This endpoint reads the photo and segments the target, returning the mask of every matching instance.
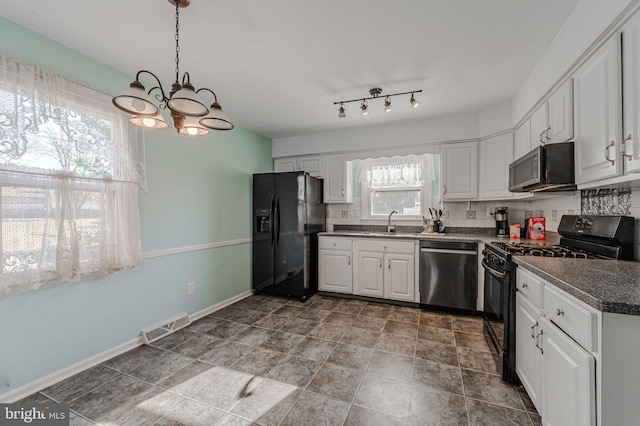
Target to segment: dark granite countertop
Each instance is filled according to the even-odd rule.
[[[513,260],[517,265],[530,271],[585,303],[603,312],[617,313],[631,315],[640,315],[640,262],[591,259],[579,259],[553,258],[529,256],[513,256]]]

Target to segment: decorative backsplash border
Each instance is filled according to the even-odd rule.
[[[631,201],[632,190],[628,188],[615,188],[611,189],[603,189],[581,190],[581,210],[582,214],[591,215],[630,215]]]

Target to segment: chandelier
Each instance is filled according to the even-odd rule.
[[[382,92],[382,88],[376,87],[369,90],[370,97],[361,98],[349,100],[334,102],[334,106],[339,104],[338,118],[346,118],[346,112],[344,106],[345,103],[357,102],[361,102],[361,114],[364,116],[368,115],[369,111],[368,107],[367,100],[379,99]],[[413,90],[415,91],[397,93],[384,95],[385,102],[384,103],[384,112],[390,112],[392,108],[391,105],[391,97],[395,96],[411,94],[410,104],[413,109],[417,108],[421,103],[415,98],[414,94],[423,92],[421,90]]]
[[[160,110],[169,109],[173,125],[179,134],[191,136],[204,136],[209,134],[209,130],[230,130],[234,128],[227,115],[223,112],[216,95],[213,91],[207,88],[201,88],[196,91],[190,80],[189,72],[185,72],[180,80],[179,57],[179,20],[180,8],[185,8],[189,6],[191,0],[167,0],[175,6],[175,39],[176,43],[175,70],[176,79],[172,86],[168,98],[158,77],[152,72],[145,70],[139,70],[134,81],[119,95],[113,98],[112,102],[119,109],[131,115],[129,122],[134,125],[149,129],[167,129],[168,125],[160,113]],[[155,79],[155,85],[147,91],[140,81],[141,74],[148,74]],[[203,102],[201,92],[208,93],[213,96],[213,102],[209,107]],[[150,96],[153,91],[157,106]]]

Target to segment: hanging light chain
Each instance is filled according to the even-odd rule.
[[[175,36],[176,46],[176,56],[175,60],[176,66],[175,70],[176,76],[176,82],[179,81],[179,53],[180,49],[179,44],[179,10],[180,2],[176,0],[176,15],[175,13],[176,21],[176,27],[175,25],[176,32]]]

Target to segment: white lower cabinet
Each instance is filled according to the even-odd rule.
[[[415,283],[415,255],[401,254],[389,254],[385,255],[384,262],[386,266],[384,274],[384,297],[388,299],[410,301],[415,301],[416,288]]]
[[[318,275],[318,287],[320,291],[324,291],[344,293],[353,293],[353,273],[352,240],[349,238],[330,237],[326,238],[320,237],[319,242]]]
[[[589,346],[593,343],[589,337],[596,335],[598,315],[590,308],[526,270],[517,268],[516,317],[516,372],[546,426],[583,426],[596,425],[596,355],[576,342]]]
[[[542,412],[540,393],[541,393],[542,365],[542,353],[538,344],[539,338],[538,334],[540,325],[539,321],[541,314],[541,310],[519,292],[516,294],[516,371],[522,383],[538,412]]]
[[[364,251],[359,251],[357,257],[356,266],[357,264],[357,275],[358,277],[355,292],[359,295],[384,298],[384,291],[383,254],[374,252]]]
[[[359,238],[320,236],[319,241],[319,267],[318,286],[320,291],[343,293],[400,301],[419,302],[419,296],[417,284],[417,241],[410,240]]]
[[[417,242],[409,241],[366,239],[359,239],[356,244],[358,253],[356,260],[355,293],[360,295],[412,302],[417,301],[416,280],[416,252]]]
[[[587,426],[596,424],[595,408],[596,404],[595,393],[595,361],[593,356],[577,344],[570,338],[545,318],[540,318],[541,332],[542,369],[544,389],[541,393],[542,399],[542,412],[543,424],[551,426]]]

